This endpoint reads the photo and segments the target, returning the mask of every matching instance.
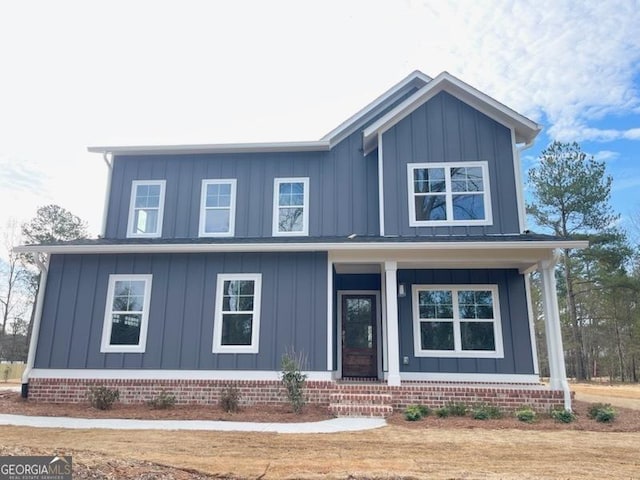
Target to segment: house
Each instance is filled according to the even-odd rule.
[[[88,148],[105,156],[109,178],[102,236],[98,239],[19,247],[19,251],[46,253],[28,368],[24,375],[25,391],[35,400],[82,401],[90,384],[117,386],[124,402],[142,402],[165,388],[182,403],[215,403],[223,385],[240,387],[244,403],[282,403],[279,379],[281,356],[290,348],[305,355],[309,401],[330,404],[335,413],[374,413],[412,403],[440,404],[448,400],[483,401],[513,408],[527,403],[541,409],[572,404],[565,373],[554,272],[556,249],[585,247],[587,243],[526,232],[520,150],[532,145],[540,126],[446,72],[431,78],[417,70],[318,141],[302,142]],[[551,375],[549,388],[540,384],[527,273],[540,270]],[[376,394],[383,405],[369,405]]]

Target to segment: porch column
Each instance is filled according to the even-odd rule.
[[[387,381],[389,386],[397,386],[401,385],[400,378],[399,343],[398,318],[397,287],[397,261],[385,261],[384,265],[385,271],[385,292],[386,300],[387,336],[388,364]]]
[[[555,274],[555,259],[539,263],[539,270],[541,274],[542,286],[542,295],[546,335],[546,339],[549,363],[550,375],[550,388],[553,390],[562,390],[564,394],[565,409],[571,410],[571,397],[566,375],[566,371],[560,324],[560,318],[557,298],[557,294]]]

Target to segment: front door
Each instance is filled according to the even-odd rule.
[[[342,377],[377,377],[377,361],[376,296],[363,294],[343,294],[342,299]]]

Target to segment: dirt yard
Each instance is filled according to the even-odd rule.
[[[571,383],[571,389],[576,392],[576,399],[588,402],[597,402],[610,403],[615,406],[640,410],[640,385],[636,384],[617,384],[579,383]]]
[[[23,427],[0,427],[0,454],[73,454],[74,479],[146,479],[297,478],[313,479],[322,478],[358,479],[387,478],[469,479],[533,479],[640,478],[640,411],[621,408],[614,424],[600,424],[586,417],[587,404],[576,401],[577,422],[567,425],[545,418],[532,425],[524,424],[509,416],[499,420],[478,421],[468,417],[439,419],[431,416],[421,422],[406,422],[399,412],[389,419],[390,426],[366,432],[313,435],[290,435],[263,433],[134,431],[39,429]],[[5,393],[0,401],[0,413],[17,413],[40,414],[45,410],[54,415],[60,406],[23,403],[13,394]],[[108,416],[127,411],[130,417],[192,418],[196,412],[185,409],[149,412],[148,407],[114,409]],[[300,417],[282,415],[279,420],[273,418],[274,413],[256,407],[225,419],[258,421],[262,415],[271,421],[293,421]],[[79,405],[71,414],[83,416],[105,416],[103,412],[94,415],[88,405]],[[208,407],[213,419],[223,414],[214,407]]]

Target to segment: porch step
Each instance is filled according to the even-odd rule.
[[[392,400],[391,394],[380,394],[352,393],[340,392],[331,394],[330,399],[329,412],[338,417],[380,417],[385,418],[389,416],[393,413],[393,408],[390,404]]]

